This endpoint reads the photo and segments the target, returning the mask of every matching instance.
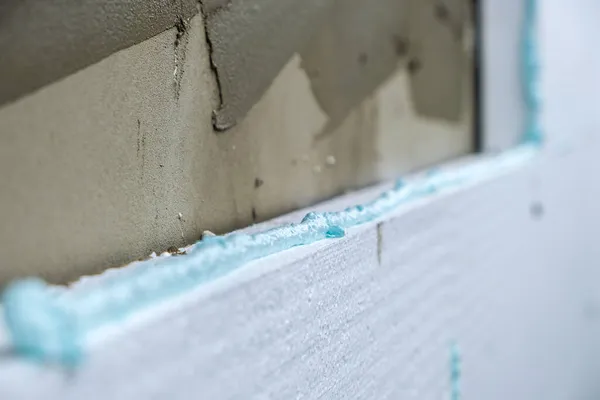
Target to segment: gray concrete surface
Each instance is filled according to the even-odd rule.
[[[302,55],[292,55],[264,93],[237,126],[219,135],[213,131],[211,117],[220,100],[209,58],[202,16],[192,17],[183,36],[175,27],[139,44],[116,53],[95,64],[0,108],[0,221],[0,247],[5,261],[0,269],[0,282],[22,275],[40,275],[54,282],[67,282],[85,274],[92,274],[168,248],[196,241],[205,229],[224,232],[260,221],[376,181],[469,152],[472,147],[470,106],[466,106],[456,122],[417,115],[411,96],[411,77],[401,63],[382,84],[347,112],[330,134],[316,140],[330,119],[314,95],[312,82],[302,65]],[[470,91],[466,83],[460,95],[468,105]],[[449,104],[462,100],[448,97]],[[461,71],[468,78],[470,67]]]
[[[8,102],[94,63],[115,52],[150,38],[190,18],[200,10],[197,0],[134,0],[122,1],[102,0],[56,1],[34,0],[7,0],[0,2],[0,73],[0,104]]]
[[[473,39],[469,37],[472,18],[469,2],[462,0],[391,0],[368,2],[357,0],[296,2],[263,0],[251,2],[236,0],[213,5],[207,19],[207,28],[212,50],[212,57],[221,91],[221,104],[215,115],[215,126],[224,131],[242,119],[271,84],[274,78],[295,52],[299,52],[318,102],[329,118],[325,133],[337,127],[349,112],[389,78],[402,63],[412,71],[412,94],[416,110],[425,117],[440,118],[457,121],[461,115],[462,68],[467,68],[469,49],[465,49],[465,42]]]

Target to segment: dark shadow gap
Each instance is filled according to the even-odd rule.
[[[478,153],[483,151],[483,139],[484,135],[483,128],[484,127],[483,120],[483,80],[484,76],[483,65],[483,53],[482,49],[483,39],[482,28],[481,24],[482,20],[482,8],[481,6],[482,0],[472,0],[474,38],[473,63],[473,119],[472,123],[473,129],[474,151]]]

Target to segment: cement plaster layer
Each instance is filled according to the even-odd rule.
[[[115,52],[150,38],[190,18],[198,12],[198,3],[194,0],[137,0],[123,1],[101,0],[60,0],[56,1],[36,0],[7,0],[0,2],[0,74],[0,104],[7,102],[70,74]]]
[[[227,6],[218,8],[207,16],[207,29],[212,51],[212,58],[220,85],[222,102],[215,114],[215,127],[222,130],[227,129],[239,122],[262,95],[293,54],[299,50],[327,19],[336,0],[306,0],[301,2],[294,0],[257,0],[253,1],[239,0],[231,0]]]
[[[221,104],[215,115],[215,128],[224,130],[240,122],[265,91],[294,52],[300,53],[313,90],[322,109],[328,116],[329,122],[323,133],[337,127],[350,111],[372,93],[401,65],[408,67],[412,76],[412,91],[417,112],[427,117],[457,121],[461,115],[461,91],[463,87],[460,71],[467,66],[469,56],[472,52],[469,33],[472,23],[468,2],[463,0],[447,0],[442,2],[430,0],[391,0],[368,2],[358,0],[297,2],[293,1],[279,1],[275,3],[265,0],[251,2],[235,1],[210,3],[212,12],[208,13],[207,25],[212,51],[212,57],[221,91]]]
[[[211,41],[212,59],[219,85],[221,102],[215,115],[215,128],[226,129],[241,121],[255,103],[259,100],[294,53],[301,53],[317,99],[330,120],[325,132],[339,125],[349,112],[391,75],[400,61],[408,63],[414,75],[412,91],[417,111],[429,117],[456,120],[459,116],[461,82],[454,78],[464,62],[466,53],[462,46],[465,30],[470,24],[465,14],[466,0],[425,1],[407,0],[389,0],[373,3],[354,0],[334,1],[275,1],[207,0],[202,3],[207,17],[207,27]],[[0,72],[5,77],[0,84],[0,104],[10,101],[96,62],[121,49],[128,47],[177,25],[180,32],[185,30],[187,21],[199,11],[199,3],[192,0],[161,0],[124,2],[82,1],[72,5],[64,1],[54,2],[29,0],[22,2],[7,1],[0,4],[0,51],[4,56],[0,66]],[[176,49],[181,43],[177,40],[173,44]],[[456,102],[447,101],[451,96]]]
[[[174,28],[138,45],[129,48],[0,109],[0,213],[0,249],[5,260],[0,271],[0,283],[17,276],[40,275],[54,282],[63,282],[143,257],[151,253],[198,240],[203,230],[223,232],[248,225],[376,181],[469,152],[472,147],[469,113],[465,111],[458,123],[418,117],[410,96],[410,75],[399,67],[382,87],[351,109],[335,130],[316,140],[329,120],[314,95],[300,56],[293,54],[264,95],[239,124],[224,134],[214,134],[210,115],[220,99],[211,69],[201,16],[193,17],[183,37]],[[468,86],[462,94],[469,99]]]

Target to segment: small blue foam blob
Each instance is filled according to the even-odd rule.
[[[216,236],[206,236],[202,238],[201,242],[198,243],[200,244],[204,244],[213,243],[217,244],[217,243],[223,246],[226,244],[224,237],[219,235],[214,235]]]
[[[423,194],[426,195],[430,195],[436,193],[438,190],[438,186],[436,182],[429,182],[423,189]]]
[[[57,361],[67,365],[77,364],[81,359],[80,339],[76,327],[75,321],[61,304],[60,300],[49,291],[47,285],[41,280],[32,278],[15,282],[7,287],[3,293],[2,299],[5,321],[12,340],[13,345],[18,352],[28,358],[38,361]]]
[[[332,226],[327,230],[326,234],[326,238],[341,238],[345,236],[345,230],[338,226]]]
[[[436,175],[440,173],[440,170],[441,169],[433,167],[435,168],[431,168],[424,174],[428,177],[431,177]]]
[[[302,219],[301,223],[305,223],[316,220],[319,218],[319,214],[316,212],[310,212],[305,215],[306,216]]]
[[[402,179],[397,179],[394,186],[394,190],[399,190],[405,186],[405,181]]]

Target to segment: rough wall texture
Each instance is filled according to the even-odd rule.
[[[336,0],[312,0],[299,2],[294,0],[273,1],[267,0],[246,1],[242,0],[234,0],[219,8],[210,7],[211,12],[207,13],[207,29],[212,51],[212,57],[221,91],[221,103],[215,114],[215,126],[219,129],[227,129],[239,122],[269,87],[273,80],[295,52],[304,44],[325,21]]]
[[[0,245],[5,262],[0,270],[0,283],[16,276],[36,274],[61,282],[176,246],[198,240],[204,229],[222,232],[253,223],[375,181],[468,152],[471,148],[470,121],[470,64],[461,69],[464,105],[456,121],[418,116],[411,94],[415,74],[408,73],[402,61],[369,97],[366,90],[359,93],[366,98],[350,102],[326,135],[321,135],[330,120],[318,97],[315,82],[306,72],[302,54],[293,54],[239,124],[221,135],[213,132],[211,114],[221,101],[211,68],[202,15],[191,19],[184,30],[174,28],[120,52],[0,109],[0,204]],[[328,60],[312,56],[325,70]],[[431,55],[433,64],[447,62]],[[458,99],[448,98],[449,105]]]
[[[460,0],[387,0],[368,2],[358,0],[318,1],[310,2],[280,1],[275,4],[269,0],[251,1],[236,0],[209,7],[207,29],[211,45],[213,60],[221,90],[221,104],[215,115],[215,127],[225,130],[239,122],[262,95],[294,52],[300,53],[314,92],[320,106],[329,118],[325,133],[339,125],[353,107],[358,105],[400,67],[408,69],[412,73],[411,90],[416,110],[423,116],[457,121],[461,115],[462,70],[469,66],[472,19],[471,2]]]
[[[0,2],[0,76],[0,104],[10,101],[100,60],[119,50],[143,41],[187,20],[198,13],[199,7],[196,0],[134,0],[124,1],[102,0],[56,1],[34,0],[8,0]]]

